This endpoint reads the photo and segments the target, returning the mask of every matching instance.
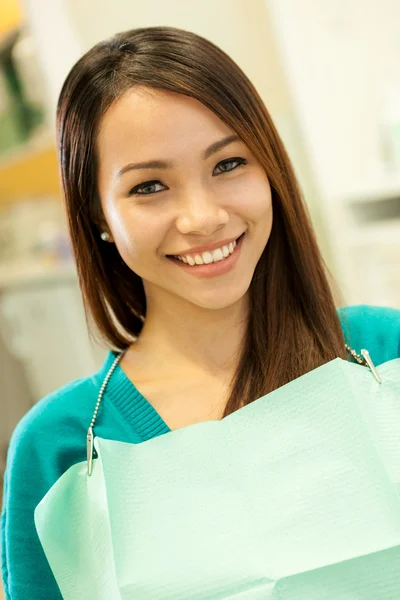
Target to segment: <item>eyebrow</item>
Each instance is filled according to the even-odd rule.
[[[160,160],[152,160],[138,163],[129,163],[119,170],[116,176],[117,179],[127,172],[132,170],[149,169],[165,169],[172,168],[174,164],[170,161]],[[205,160],[218,151],[235,141],[240,141],[240,136],[233,134],[215,142],[208,147],[203,153],[202,157]]]

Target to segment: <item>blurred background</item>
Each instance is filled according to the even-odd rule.
[[[55,144],[55,107],[62,82],[75,61],[96,42],[121,30],[152,25],[171,25],[195,31],[219,45],[239,64],[259,90],[289,152],[309,206],[324,257],[342,295],[341,304],[366,303],[400,307],[400,0],[179,0],[154,0],[146,2],[123,0],[0,0],[0,458],[0,482],[9,437],[18,420],[38,399],[71,380],[91,374],[102,363],[107,350],[89,341],[62,208]]]

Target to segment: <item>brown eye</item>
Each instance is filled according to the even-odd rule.
[[[163,189],[155,189],[157,185],[163,186],[160,181],[156,180],[149,181],[143,182],[139,184],[130,190],[129,195],[148,195],[160,192]]]
[[[239,157],[234,157],[222,161],[217,164],[213,173],[217,175],[224,173],[232,171],[242,165],[247,165],[247,160],[243,158]],[[218,168],[219,172],[215,173]]]

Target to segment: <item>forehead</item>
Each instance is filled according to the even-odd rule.
[[[155,151],[166,158],[163,148],[170,153],[184,151],[185,147],[199,147],[199,151],[212,142],[234,132],[209,109],[197,100],[184,95],[171,92],[146,88],[135,88],[127,92],[112,105],[104,115],[100,124],[99,133],[97,142],[100,159],[107,159],[110,154],[114,156],[123,154],[123,150],[129,148],[129,152],[139,151],[141,158],[145,158],[149,154],[148,158],[152,158]]]

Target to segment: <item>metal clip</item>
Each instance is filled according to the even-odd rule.
[[[365,349],[361,349],[361,354],[364,358],[378,383],[381,384],[382,382],[380,377],[372,361],[369,352]]]
[[[87,463],[88,469],[87,473],[89,477],[90,476],[92,472],[93,453],[94,447],[94,440],[92,427],[89,427],[87,435]]]

